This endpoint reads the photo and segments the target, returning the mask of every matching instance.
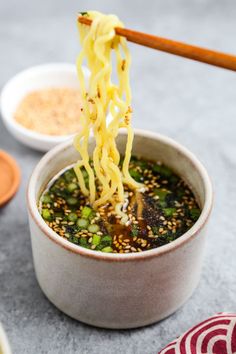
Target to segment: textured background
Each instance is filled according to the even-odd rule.
[[[20,190],[15,199],[0,212],[0,318],[7,330],[14,353],[82,353],[110,354],[117,353],[154,354],[165,344],[193,324],[218,311],[236,311],[236,285],[235,281],[236,261],[236,228],[235,223],[236,201],[236,73],[208,66],[136,46],[129,45],[133,55],[132,78],[134,116],[133,123],[135,127],[150,129],[170,136],[190,148],[205,164],[213,180],[215,192],[215,205],[209,228],[207,246],[202,277],[198,288],[186,305],[172,316],[158,324],[137,330],[115,331],[96,329],[72,320],[54,308],[44,296],[36,281],[33,267],[25,202],[25,191],[28,179],[41,154],[33,151],[16,142],[7,132],[0,121],[0,146],[17,158],[22,171],[22,181]],[[236,53],[236,2],[232,0],[172,0],[121,1],[98,0],[93,1],[53,0],[40,0],[28,1],[2,0],[0,6],[0,87],[13,75],[29,66],[52,61],[63,61],[74,62],[78,49],[75,24],[76,12],[91,9],[118,14],[128,27],[229,52]]]

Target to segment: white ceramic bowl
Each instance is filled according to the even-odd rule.
[[[0,101],[1,114],[4,123],[9,132],[18,140],[22,143],[32,148],[42,151],[47,151],[58,144],[68,139],[71,135],[57,136],[52,136],[35,132],[24,127],[15,121],[14,114],[19,103],[26,94],[34,90],[52,87],[62,87],[79,88],[79,84],[76,71],[76,67],[74,64],[62,63],[51,63],[32,67],[19,73],[7,82],[2,90]],[[84,68],[85,75],[89,77],[88,70]]]
[[[8,339],[4,330],[0,322],[0,353],[3,354],[10,354],[12,353],[10,347],[8,340]]]
[[[185,148],[171,139],[155,133],[140,130],[136,130],[133,147],[133,154],[154,160],[160,160],[170,167],[190,185],[202,209],[200,217],[190,230],[176,240],[162,247],[138,253],[122,254],[103,253],[86,249],[76,245],[62,238],[49,228],[42,218],[37,207],[39,197],[50,179],[63,168],[75,162],[78,158],[78,154],[73,147],[71,141],[61,144],[46,154],[37,165],[30,179],[27,196],[30,227],[34,263],[36,274],[40,287],[52,303],[71,317],[95,326],[111,328],[129,328],[147,325],[162,319],[177,310],[191,295],[198,283],[200,276],[204,246],[206,225],[212,206],[212,187],[206,170],[194,155]],[[117,139],[117,145],[121,153],[125,152],[126,133],[122,132]],[[90,154],[93,147],[94,142],[91,137],[90,144]]]

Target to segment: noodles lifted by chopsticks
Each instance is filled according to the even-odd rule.
[[[92,20],[92,25],[88,26],[78,23],[81,44],[82,48],[77,61],[77,67],[81,90],[83,111],[80,118],[82,127],[81,131],[75,138],[74,143],[75,147],[79,152],[82,158],[75,164],[75,170],[80,186],[82,192],[85,196],[89,196],[90,204],[95,208],[110,202],[114,207],[117,213],[126,221],[126,216],[122,211],[122,207],[125,197],[123,184],[127,184],[130,188],[137,189],[142,187],[142,184],[136,182],[129,174],[129,165],[133,140],[133,131],[130,124],[131,116],[131,93],[129,81],[130,57],[125,38],[117,36],[114,29],[116,27],[123,27],[123,25],[115,15],[106,15],[96,12],[89,12],[85,14]],[[120,156],[115,140],[119,132],[119,128],[127,128],[127,140],[125,154],[122,169],[119,168]],[[93,166],[92,168],[89,158],[88,147],[89,136],[92,131],[96,144],[92,154]],[[112,82],[112,62],[111,58],[112,50],[114,50],[116,63],[117,77],[117,84]],[[85,59],[87,61],[87,65],[90,71],[90,76],[88,85],[86,84],[82,66]],[[88,172],[89,186],[86,185],[81,168],[84,168]],[[106,118],[109,112],[112,119],[109,124]],[[97,184],[97,180],[100,187],[96,188]]]

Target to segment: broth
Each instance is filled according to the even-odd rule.
[[[129,168],[130,175],[137,181],[144,184],[146,190],[141,193],[130,189],[124,185],[126,198],[125,204],[129,220],[125,225],[121,223],[120,217],[116,214],[111,204],[105,205],[94,210],[89,206],[87,198],[81,192],[72,166],[60,172],[48,185],[39,200],[39,210],[46,223],[60,236],[77,245],[97,251],[119,253],[140,252],[162,246],[173,241],[190,229],[197,220],[201,212],[198,204],[191,190],[182,179],[169,168],[163,164],[132,156]],[[83,172],[87,185],[89,180],[85,170]]]

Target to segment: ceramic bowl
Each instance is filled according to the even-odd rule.
[[[50,63],[29,68],[19,73],[6,83],[2,90],[0,102],[1,112],[2,118],[5,125],[8,130],[17,140],[26,145],[37,150],[43,151],[47,151],[58,144],[63,142],[68,139],[71,135],[65,135],[55,136],[37,133],[24,127],[14,120],[14,114],[18,105],[25,95],[32,91],[39,89],[60,87],[79,88],[79,84],[76,71],[76,67],[74,64],[62,63]],[[84,68],[85,77],[89,76],[88,70]]]
[[[74,149],[71,141],[61,144],[46,154],[37,165],[30,180],[28,190],[28,208],[34,264],[37,278],[41,289],[52,303],[61,310],[70,316],[85,323],[106,328],[132,328],[147,325],[163,319],[178,309],[190,297],[197,285],[200,277],[205,239],[206,226],[212,205],[212,186],[206,170],[194,155],[181,145],[169,138],[152,132],[136,130],[133,146],[133,154],[154,160],[160,160],[170,167],[190,185],[202,209],[200,217],[190,230],[176,240],[162,247],[138,253],[122,254],[106,254],[77,246],[62,238],[49,228],[40,215],[37,205],[40,194],[50,179],[59,171],[77,160],[78,154]],[[124,153],[126,138],[126,133],[122,132],[117,139],[117,144],[120,152]],[[90,146],[90,154],[95,144],[91,137]]]

